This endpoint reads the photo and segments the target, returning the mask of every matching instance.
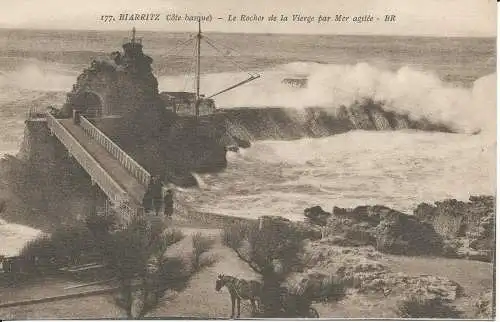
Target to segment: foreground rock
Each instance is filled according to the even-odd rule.
[[[455,257],[492,262],[495,246],[494,235],[495,217],[495,198],[492,196],[471,196],[469,202],[458,201],[455,199],[448,199],[441,202],[437,202],[433,205],[425,203],[420,204],[414,211],[414,216],[432,225],[435,229],[445,241],[445,255]]]
[[[327,227],[327,235],[333,237],[332,242],[336,244],[347,246],[355,246],[372,245],[379,251],[393,254],[416,255],[422,255],[426,254],[434,255],[441,254],[443,246],[443,241],[442,237],[438,235],[430,224],[420,221],[416,217],[408,215],[384,206],[361,206],[353,209],[347,209],[334,207],[332,216],[328,218]]]
[[[495,199],[491,196],[470,197],[470,202],[463,202],[453,199],[437,202],[433,205],[422,203],[414,211],[414,215],[409,215],[384,206],[360,206],[350,209],[334,207],[331,214],[318,206],[304,209],[304,214],[308,222],[314,226],[325,227],[323,234],[329,237],[329,243],[340,246],[373,246],[378,250],[385,253],[408,255],[436,255],[455,258],[463,258],[491,262],[493,257],[494,249]]]
[[[305,239],[313,240],[317,240],[322,238],[322,234],[321,229],[312,225],[306,223],[300,222],[293,222],[288,219],[278,216],[262,216],[260,220],[260,226],[272,226],[279,227],[282,225],[288,226],[292,228]]]
[[[342,281],[343,286],[357,293],[368,294],[379,294],[386,297],[391,296],[406,297],[417,296],[427,299],[435,299],[446,302],[452,302],[463,294],[463,289],[458,283],[443,277],[428,275],[413,276],[400,272],[394,272],[388,267],[381,263],[382,254],[371,247],[352,248],[332,246],[328,239],[312,242],[308,248],[309,260],[308,264],[309,270],[305,273],[310,275],[312,272],[326,274]]]
[[[310,208],[306,208],[304,211],[304,216],[308,218],[308,221],[312,224],[318,225],[321,226],[326,226],[328,218],[332,216],[332,214],[324,210],[319,206],[315,206]]]
[[[493,319],[493,302],[495,297],[494,296],[493,290],[489,290],[491,291],[486,292],[483,294],[481,296],[475,303],[477,318],[484,319]]]

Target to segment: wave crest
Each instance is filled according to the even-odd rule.
[[[15,70],[7,72],[0,72],[0,87],[9,87],[19,89],[36,91],[53,92],[69,91],[76,78],[77,74],[73,72],[57,66],[53,66],[49,64],[43,64],[40,62],[32,61],[24,64]]]
[[[236,107],[280,107],[297,108],[314,107],[337,108],[343,106],[349,107],[361,101],[368,100],[379,102],[384,110],[404,115],[415,120],[426,119],[434,123],[445,124],[455,131],[469,133],[494,129],[496,89],[496,73],[482,77],[474,82],[471,88],[444,82],[434,72],[421,70],[410,66],[406,66],[394,71],[364,63],[353,65],[341,65],[304,62],[294,62],[263,71],[262,78],[257,81],[238,88],[217,97],[217,105],[225,108]],[[214,93],[245,78],[245,73],[219,73],[208,75],[202,78],[202,87],[206,94]],[[160,90],[190,90],[186,85],[191,83],[184,76],[159,78]],[[307,86],[303,88],[292,87],[282,83],[283,78],[307,78]]]

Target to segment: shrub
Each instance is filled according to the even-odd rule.
[[[204,236],[199,232],[192,235],[193,250],[191,259],[192,267],[193,271],[198,271],[203,265],[201,262],[201,255],[209,251],[212,247],[215,241],[208,237]],[[205,262],[206,264],[210,264],[210,262]]]
[[[341,279],[334,275],[327,275],[319,273],[312,273],[298,280],[288,286],[289,292],[295,295],[304,296],[311,300],[321,302],[334,301],[338,301],[345,297],[346,293],[346,289]]]
[[[122,231],[109,235],[106,249],[103,255],[107,262],[109,267],[117,278],[119,283],[119,297],[116,301],[116,305],[125,311],[127,318],[143,318],[158,305],[168,290],[179,291],[185,289],[190,279],[204,266],[200,262],[200,256],[209,250],[212,245],[212,241],[198,234],[193,235],[193,253],[196,263],[196,269],[178,258],[173,258],[166,255],[167,248],[185,237],[179,230],[165,230],[156,228],[152,229],[146,220],[137,219]],[[140,302],[139,308],[133,312],[132,308],[134,303]]]
[[[27,243],[20,253],[20,257],[28,260],[37,258],[37,268],[42,271],[67,265],[76,264],[93,255],[98,251],[99,245],[99,240],[96,240],[91,232],[86,227],[74,226],[75,227],[59,228],[50,235],[44,235],[34,240]]]
[[[490,320],[494,318],[495,309],[494,305],[495,299],[495,295],[493,291],[494,290],[489,290],[481,295],[476,301],[474,304],[475,308],[476,318],[483,319],[490,319]]]
[[[346,289],[344,285],[342,280],[334,276],[328,276],[321,281],[321,286],[318,294],[316,297],[320,300],[325,302],[330,301],[339,301],[346,296]]]
[[[305,265],[301,258],[304,253],[304,241],[307,236],[300,227],[281,217],[263,217],[260,225],[256,223],[245,224],[239,223],[224,227],[222,237],[224,244],[232,248],[240,258],[249,264],[251,268],[262,275],[262,291],[261,302],[263,311],[261,317],[299,317],[301,313],[294,309],[295,305],[289,305],[288,300],[294,301],[296,300],[308,307],[312,300],[313,294],[299,295],[290,293],[280,285],[293,273],[302,271]]]
[[[96,235],[101,235],[110,232],[114,228],[116,221],[115,215],[99,215],[94,212],[86,216],[85,221],[86,226],[90,231]]]
[[[281,275],[285,276],[288,272],[299,271],[302,267],[301,256],[304,252],[304,236],[300,233],[287,221],[283,220],[279,217],[265,217],[261,228],[256,224],[249,226],[248,233],[249,251],[251,260],[259,267],[261,271],[270,271],[274,272],[278,265],[282,267],[283,271],[278,273],[276,277]]]
[[[461,317],[461,313],[454,307],[448,305],[443,299],[437,298],[428,298],[417,295],[411,295],[399,302],[397,308],[397,313],[399,317],[404,318],[441,318],[456,319]]]
[[[227,246],[234,250],[239,249],[242,245],[243,240],[248,237],[247,236],[249,228],[247,224],[241,223],[233,223],[235,224],[227,225],[222,229],[221,235],[222,243]]]

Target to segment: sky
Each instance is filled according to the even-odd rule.
[[[260,0],[94,0],[0,0],[2,7],[0,14],[0,28],[120,30],[129,29],[133,26],[142,30],[167,31],[175,32],[196,30],[196,24],[191,22],[166,21],[166,14],[191,15],[212,15],[213,20],[203,24],[203,31],[235,32],[282,33],[343,34],[363,34],[445,36],[496,36],[496,1],[491,0]],[[160,21],[133,22],[129,21],[118,21],[107,23],[101,20],[101,15],[112,15],[117,18],[123,13],[142,14],[151,13],[160,15]],[[242,14],[264,16],[264,22],[226,21],[229,14],[239,18]],[[318,23],[316,18],[320,15],[334,17],[338,14],[351,17],[349,22]],[[379,17],[380,21],[357,23],[351,21],[353,16],[372,15],[375,19]],[[295,14],[314,17],[314,22],[293,22],[290,17]],[[286,15],[290,18],[285,22],[268,22],[267,17],[273,14],[277,16]],[[384,15],[396,15],[396,22],[384,22]]]

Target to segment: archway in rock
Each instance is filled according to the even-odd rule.
[[[82,113],[82,115],[87,116],[92,118],[94,117],[98,117],[102,116],[103,112],[103,104],[102,100],[99,95],[93,92],[86,91],[81,93],[73,100],[73,104],[74,108]]]

